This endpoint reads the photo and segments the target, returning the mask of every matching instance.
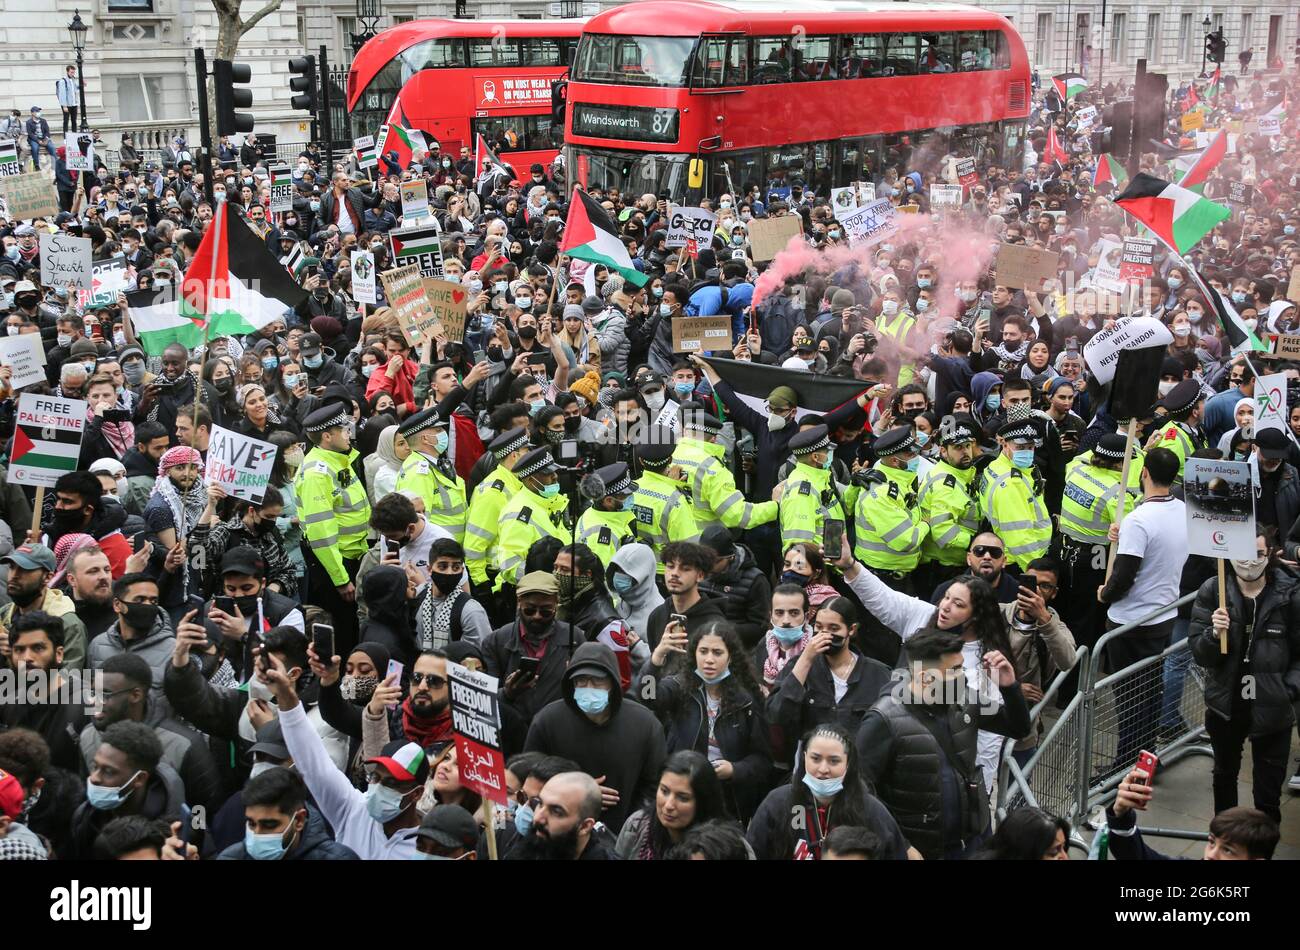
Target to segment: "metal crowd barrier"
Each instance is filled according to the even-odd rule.
[[[1087,849],[1078,829],[1092,811],[1113,801],[1118,785],[1143,748],[1155,753],[1164,767],[1192,754],[1213,755],[1204,741],[1204,673],[1192,659],[1187,639],[1125,668],[1103,675],[1105,648],[1110,641],[1148,623],[1169,610],[1191,602],[1197,596],[1193,592],[1139,620],[1105,633],[1091,651],[1085,646],[1076,650],[1075,665],[1080,665],[1078,692],[1046,731],[1027,763],[1022,768],[1013,758],[1014,742],[1006,742],[999,771],[996,814],[1000,820],[1017,807],[1031,805],[1068,820],[1072,827],[1071,846]],[[1051,707],[1069,671],[1060,671],[1030,712],[1035,731],[1045,711]],[[1204,838],[1204,833],[1143,827],[1143,834],[1182,838]]]

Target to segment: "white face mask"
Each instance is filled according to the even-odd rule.
[[[889,316],[896,315],[899,309],[899,302],[894,300],[886,300],[882,302],[882,314]]]
[[[769,430],[774,432],[779,431],[785,428],[787,424],[787,419],[783,416],[772,413],[768,415],[767,423]]]
[[[665,395],[663,391],[645,395],[645,399],[647,406],[651,412],[659,412],[663,407],[665,403]]]
[[[1161,397],[1167,396],[1170,391],[1177,385],[1175,381],[1161,381],[1158,385],[1158,392]]]
[[[1267,566],[1268,558],[1256,558],[1244,560],[1232,559],[1231,563],[1234,571],[1240,579],[1248,581],[1258,580],[1263,574]]]

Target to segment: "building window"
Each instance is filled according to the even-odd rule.
[[[1181,13],[1179,21],[1177,56],[1179,63],[1187,63],[1191,54],[1191,42],[1193,34],[1193,13]]]
[[[107,0],[106,7],[108,11],[129,11],[134,12],[149,11],[153,11],[153,0]]]
[[[1046,65],[1052,61],[1051,52],[1053,13],[1038,13],[1036,20],[1035,45],[1034,61],[1036,65]]]
[[[1239,41],[1239,51],[1245,51],[1253,46],[1253,14],[1244,12],[1241,16],[1241,33]]]
[[[299,45],[304,51],[307,47],[307,24],[305,12],[300,11],[296,15],[296,29]]]
[[[1161,61],[1160,54],[1160,38],[1161,18],[1159,13],[1152,13],[1148,15],[1145,54],[1148,63],[1156,63]]]
[[[163,102],[164,77],[134,74],[115,77],[118,103],[117,116],[119,122],[149,122],[166,119]]]
[[[1212,27],[1211,32],[1223,31],[1224,25],[1223,13],[1214,13],[1212,16]]]
[[[339,17],[337,21],[339,29],[338,45],[335,51],[336,63],[349,62],[352,58],[352,35],[358,31],[358,24],[355,17]]]
[[[1113,64],[1118,65],[1126,63],[1128,56],[1127,42],[1128,38],[1127,13],[1115,13],[1112,22],[1112,34],[1110,48],[1110,59]]]

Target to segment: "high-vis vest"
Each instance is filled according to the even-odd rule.
[[[878,335],[882,335],[890,340],[900,348],[906,344],[908,337],[916,323],[914,314],[901,307],[892,320],[881,313],[876,320],[876,330]],[[914,377],[914,366],[910,363],[900,365],[898,376],[898,386],[908,385]]]
[[[1005,546],[1008,559],[1023,570],[1033,560],[1048,553],[1052,534],[1052,523],[1032,471],[1015,468],[1006,454],[1000,454],[984,471],[979,494],[981,511]]]
[[[599,559],[604,567],[608,568],[613,556],[623,544],[631,543],[637,540],[634,511],[603,511],[593,506],[585,511],[579,519],[577,527],[577,539],[579,543],[586,544]]]
[[[722,462],[724,447],[686,436],[678,442],[673,455],[673,462],[681,467],[691,494],[693,513],[698,530],[720,523],[731,529],[746,529],[776,520],[778,510],[776,502],[751,503],[745,500],[743,495],[736,487],[733,475]]]
[[[435,459],[413,450],[401,466],[395,488],[399,492],[410,490],[417,492],[424,499],[426,517],[429,522],[443,528],[459,543],[464,543],[466,513],[465,482],[457,475],[448,476],[438,468]]]
[[[657,573],[662,574],[663,566],[660,557],[663,547],[670,542],[685,541],[697,541],[701,532],[696,522],[689,502],[680,489],[679,483],[659,473],[645,469],[637,479],[637,488],[634,494],[633,514],[636,521],[637,539],[653,547],[657,562]]]
[[[799,460],[784,483],[784,489],[778,504],[781,534],[781,550],[785,551],[794,543],[812,543],[820,547],[823,542],[824,523],[826,518],[848,522],[841,497],[831,485],[832,472],[811,466]]]
[[[1072,460],[1068,463],[1058,526],[1063,534],[1080,541],[1092,543],[1105,539],[1110,526],[1114,521],[1121,489],[1119,471],[1095,467],[1092,463],[1093,453],[1089,452]]]
[[[501,514],[501,526],[496,545],[495,567],[498,572],[494,586],[494,591],[500,591],[505,584],[518,585],[530,546],[547,535],[568,543],[571,535],[564,523],[563,516],[569,502],[562,493],[550,498],[544,498],[524,485],[503,507]]]
[[[1183,475],[1186,459],[1191,456],[1198,450],[1207,447],[1203,441],[1195,437],[1184,423],[1172,421],[1163,427],[1157,446],[1171,450],[1179,458],[1179,469],[1176,483],[1181,483]]]
[[[923,541],[928,534],[928,525],[922,520],[915,493],[917,476],[908,470],[892,468],[877,462],[872,469],[869,483],[859,495],[856,508],[856,532],[854,554],[863,563],[875,569],[901,572],[913,570],[920,560]]]
[[[370,507],[364,483],[356,475],[351,466],[360,455],[354,448],[346,455],[315,446],[307,454],[293,482],[299,516],[309,547],[336,587],[352,582],[343,562],[362,558],[368,550],[367,537],[369,529]]]
[[[502,465],[497,465],[475,489],[470,500],[465,528],[465,541],[466,567],[474,584],[485,584],[488,578],[488,568],[495,550],[500,527],[500,515],[506,504],[522,487],[521,481]]]
[[[947,566],[959,566],[966,563],[966,556],[971,540],[978,531],[980,519],[979,502],[975,489],[975,467],[962,470],[941,460],[930,469],[917,494],[917,506],[928,527],[928,534],[922,545],[922,559]]]

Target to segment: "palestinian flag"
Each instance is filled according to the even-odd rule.
[[[9,164],[14,163],[18,161],[16,141],[9,139],[4,139],[0,141],[0,167]]]
[[[861,380],[820,375],[793,369],[784,369],[776,365],[705,356],[705,360],[745,403],[758,412],[765,413],[767,396],[778,386],[790,386],[798,396],[798,416],[812,413],[824,414],[854,399],[870,387]]]
[[[61,426],[49,426],[45,427],[27,424],[15,425],[10,455],[10,466],[19,465],[65,472],[77,471],[82,432],[74,429],[66,429]]]
[[[1129,183],[1123,192],[1114,199],[1115,203],[1152,231],[1153,235],[1179,254],[1185,254],[1220,222],[1230,217],[1230,210],[1180,186],[1166,182],[1146,173],[1138,173]]]
[[[1210,173],[1226,156],[1228,147],[1228,132],[1224,129],[1218,132],[1214,138],[1190,166],[1185,173],[1175,179],[1178,185],[1201,194]]]
[[[1202,293],[1216,311],[1226,339],[1230,344],[1234,355],[1241,352],[1268,350],[1268,346],[1248,328],[1230,301],[1222,296],[1214,287],[1205,282],[1195,270],[1182,262],[1192,276]]]
[[[370,145],[356,149],[355,154],[357,159],[358,167],[362,169],[366,169],[374,167],[378,164],[378,156],[376,146],[372,140]]]
[[[1063,166],[1068,163],[1068,155],[1061,144],[1054,124],[1049,126],[1046,143],[1042,158],[1043,162],[1055,162]]]
[[[1210,82],[1205,91],[1206,98],[1217,98],[1221,90],[1221,67],[1217,67],[1212,75]]]
[[[1128,175],[1123,165],[1111,155],[1104,153],[1099,158],[1093,179],[1094,189],[1104,183],[1110,183],[1113,191],[1124,186],[1128,180]]]
[[[289,253],[280,259],[280,261],[287,271],[296,280],[307,256],[301,243],[295,245]]]
[[[648,276],[635,268],[614,224],[602,207],[580,188],[575,186],[560,253],[595,264],[603,264],[619,273],[624,279],[638,287],[645,286]]]
[[[1181,101],[1181,108],[1183,112],[1188,112],[1198,105],[1200,99],[1196,91],[1195,85],[1189,85],[1187,93]]]
[[[1088,81],[1083,75],[1075,73],[1064,73],[1053,77],[1053,83],[1057,92],[1065,102],[1087,89]]]
[[[399,93],[388,116],[387,129],[382,139],[377,139],[376,146],[381,152],[394,151],[398,153],[397,162],[403,168],[407,168],[413,163],[422,160],[423,155],[439,145],[438,140],[431,134],[417,128],[408,120]]]
[[[229,216],[226,203],[220,203],[189,267],[178,298],[171,287],[166,293],[145,292],[128,295],[129,314],[137,337],[148,355],[161,355],[167,344],[180,343],[192,349],[212,337],[252,333],[303,301],[307,294],[295,283],[265,245],[239,218]]]
[[[498,156],[492,151],[483,135],[479,132],[476,136],[475,159],[476,179],[477,184],[496,176],[503,176],[512,181],[515,177],[512,170],[500,160]]]
[[[291,169],[286,165],[273,166],[269,171],[270,181],[271,187],[291,185],[292,181]]]

